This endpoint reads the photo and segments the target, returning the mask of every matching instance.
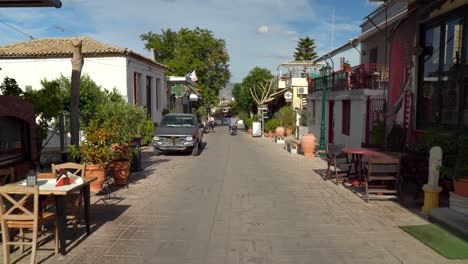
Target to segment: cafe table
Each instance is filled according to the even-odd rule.
[[[47,196],[51,196],[55,197],[56,207],[57,224],[59,244],[59,251],[61,255],[66,255],[66,238],[65,234],[66,230],[66,208],[65,203],[67,195],[78,191],[82,190],[84,201],[84,208],[86,227],[86,231],[89,236],[90,232],[90,183],[98,179],[95,177],[86,177],[81,181],[77,181],[67,185],[55,187],[56,181],[55,179],[38,179],[37,184],[39,187],[39,195]],[[12,184],[27,186],[26,185],[26,179]]]
[[[348,147],[346,147],[342,149],[342,152],[347,154],[351,154],[356,162],[357,171],[358,177],[358,182],[353,182],[353,185],[360,185],[363,181],[362,182],[363,177],[362,172],[362,158],[365,157],[390,158],[394,157],[388,153],[378,151],[367,148],[358,147],[354,148]]]

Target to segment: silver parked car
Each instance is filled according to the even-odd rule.
[[[160,125],[155,132],[153,138],[154,154],[159,156],[162,152],[177,151],[190,151],[194,156],[198,155],[201,147],[204,127],[198,122],[196,116],[192,114],[166,114],[163,118]]]

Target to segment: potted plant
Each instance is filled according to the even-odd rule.
[[[281,126],[285,128],[285,132],[286,136],[291,136],[295,127],[296,121],[296,114],[292,107],[290,106],[285,106],[280,109],[276,115],[276,119],[277,118],[280,120]]]
[[[468,197],[468,136],[464,135],[457,139],[458,144],[458,148],[457,153],[455,157],[455,161],[451,164],[444,166],[439,167],[441,174],[441,178],[448,178],[452,179],[453,184],[454,188],[454,193],[460,196]]]
[[[342,70],[346,71],[344,72],[349,72],[351,70],[351,66],[348,61],[345,61],[341,66]]]
[[[110,147],[112,154],[111,161],[110,159],[109,165],[112,175],[114,179],[114,184],[119,185],[125,185],[128,183],[128,179],[130,174],[130,170],[131,162],[133,155],[133,150],[134,150],[132,142],[128,141],[123,143],[113,143]]]
[[[91,183],[90,187],[92,192],[98,192],[102,189],[105,178],[105,173],[108,162],[113,155],[110,147],[111,143],[110,139],[115,138],[116,132],[116,124],[109,122],[104,122],[105,120],[101,116],[97,115],[91,120],[84,133],[85,138],[78,149],[75,145],[70,145],[70,151],[72,156],[76,159],[87,164],[85,173],[85,177],[97,177],[97,180]]]

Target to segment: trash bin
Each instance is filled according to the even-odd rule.
[[[142,170],[141,159],[141,142],[142,138],[134,138],[133,142],[134,142],[135,153],[134,154],[131,164],[131,172],[138,172]]]

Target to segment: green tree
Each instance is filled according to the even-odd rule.
[[[0,90],[3,95],[15,96],[19,96],[24,92],[19,87],[15,79],[7,77],[6,78],[5,76],[4,81],[0,86]]]
[[[260,83],[273,79],[274,77],[270,71],[266,68],[254,67],[243,80],[242,83],[238,85],[233,88],[233,95],[236,101],[236,106],[242,111],[247,113],[251,113],[256,103],[253,98],[250,89],[251,87],[258,88]]]
[[[295,61],[310,61],[316,59],[318,56],[316,52],[315,51],[316,46],[315,45],[315,40],[308,37],[304,37],[306,38],[300,38],[298,41],[297,47],[296,48],[294,54]]]
[[[226,49],[226,44],[224,39],[216,38],[210,30],[198,28],[193,29],[183,28],[176,32],[170,29],[162,30],[160,34],[149,32],[140,36],[145,43],[145,48],[149,50],[154,50],[156,60],[168,66],[167,75],[173,75],[184,76],[195,69],[198,78],[197,87],[201,89],[206,103],[210,105],[217,105],[219,92],[228,82],[231,75],[229,69],[229,55]]]
[[[126,100],[118,92],[114,87],[114,91],[109,91],[105,90],[102,86],[97,85],[88,75],[81,76],[80,89],[80,99],[79,103],[80,115],[80,120],[86,125],[96,112],[99,106],[104,105],[107,101],[116,102],[122,102]],[[59,94],[61,98],[62,106],[62,110],[69,112],[70,110],[70,104],[71,82],[70,78],[63,76],[51,82],[58,82],[60,89]]]
[[[44,139],[46,139],[49,130],[54,126],[53,121],[59,114],[63,109],[64,100],[60,88],[60,84],[57,80],[53,81],[48,81],[45,80],[41,81],[42,89],[38,90],[33,90],[24,92],[24,99],[28,101],[34,105],[36,120],[36,138],[38,149],[39,154],[42,149],[42,143]]]

